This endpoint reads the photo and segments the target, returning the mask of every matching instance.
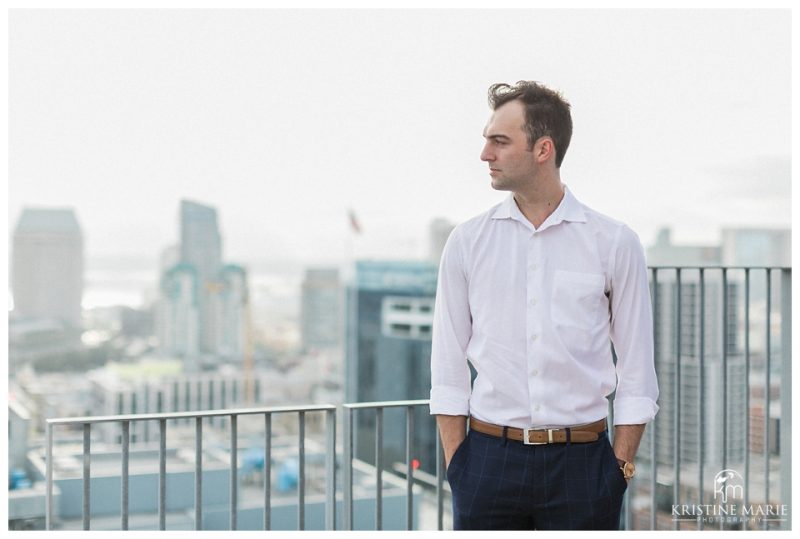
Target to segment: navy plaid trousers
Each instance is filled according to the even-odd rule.
[[[596,442],[540,445],[525,445],[520,442],[470,431],[451,459],[446,474],[452,490],[454,530],[619,530],[621,504],[627,483],[618,465],[606,432],[601,433]]]

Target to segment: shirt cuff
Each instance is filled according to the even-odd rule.
[[[442,386],[431,389],[429,406],[431,415],[469,416],[469,394],[455,387]]]
[[[614,425],[631,425],[648,423],[654,419],[659,409],[659,407],[654,400],[644,397],[626,397],[624,398],[614,399],[613,408],[614,413],[613,418]]]

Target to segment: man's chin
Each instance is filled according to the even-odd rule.
[[[494,190],[503,191],[507,191],[511,190],[511,186],[504,182],[500,181],[497,180],[493,178],[491,181],[491,186]]]

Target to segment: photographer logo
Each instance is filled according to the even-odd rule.
[[[680,521],[710,524],[725,524],[733,527],[764,522],[784,522],[788,520],[788,506],[784,504],[745,504],[745,482],[743,476],[735,469],[723,469],[713,477],[713,503],[701,504],[672,504],[672,511],[673,521]]]
[[[717,503],[726,504],[735,499],[740,500],[744,498],[744,481],[742,477],[737,471],[730,469],[725,469],[716,474],[714,481],[714,499]]]

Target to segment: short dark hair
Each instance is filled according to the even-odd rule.
[[[488,93],[490,107],[495,110],[509,101],[520,100],[525,108],[525,123],[523,127],[527,135],[529,146],[532,149],[537,140],[543,136],[550,136],[554,143],[556,155],[555,160],[556,168],[560,167],[570,142],[572,133],[572,121],[570,111],[570,105],[558,92],[554,91],[535,81],[518,81],[514,86],[504,83],[497,83],[490,86]]]

